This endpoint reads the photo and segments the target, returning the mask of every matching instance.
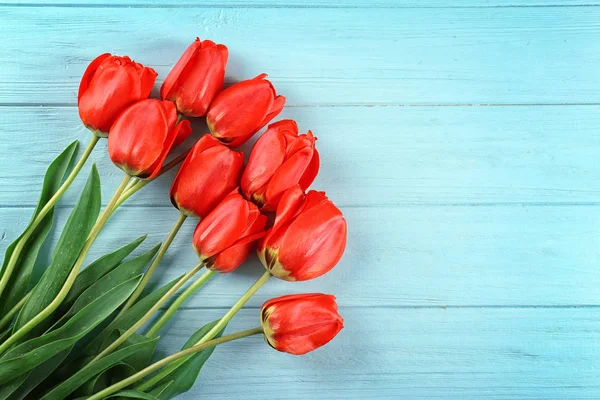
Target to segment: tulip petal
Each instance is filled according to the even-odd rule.
[[[240,194],[232,194],[227,197],[199,223],[194,233],[193,239],[193,243],[196,250],[202,257],[211,257],[229,247],[238,240],[240,232],[242,232],[247,223],[249,208],[247,203]]]
[[[338,314],[335,296],[315,293],[310,294],[285,296],[267,301],[261,308],[261,320],[267,342],[277,350],[297,355],[304,354],[324,345],[334,338],[343,327],[343,318]]]
[[[187,157],[179,171],[172,186],[170,194],[172,203],[183,213],[203,218],[209,213],[234,189],[238,186],[239,179],[243,165],[243,153],[232,151],[210,135],[205,135],[198,142]]]
[[[309,203],[301,213],[291,222],[280,240],[278,259],[285,270],[289,271],[291,276],[297,280],[301,281],[315,278],[324,274],[333,268],[341,258],[345,248],[347,231],[346,222],[340,210],[330,201],[323,202],[319,201],[317,205],[311,207]],[[311,197],[317,201],[316,195]]]
[[[168,75],[163,83],[162,87],[161,85],[160,95],[163,100],[168,100],[175,101],[174,96],[176,89],[177,81],[180,75],[184,68],[195,53],[197,49],[201,47],[201,42],[199,38],[195,38],[197,39],[187,48]]]
[[[128,173],[135,175],[145,172],[155,163],[162,153],[164,142],[168,135],[168,127],[166,118],[159,100],[149,99],[141,101],[126,109],[120,116],[110,130],[108,145],[109,154],[113,162],[121,167]]]
[[[218,48],[213,41],[203,41],[200,49],[196,51],[182,71],[179,77],[177,85],[174,89],[174,93],[179,111],[188,116],[198,117],[205,116],[209,106],[215,96],[221,91],[223,87],[226,64],[227,59],[223,55],[223,51]]]
[[[274,114],[274,90],[270,82],[262,79],[267,75],[262,74],[253,79],[237,83],[219,93],[213,101],[207,114],[207,123],[211,133],[223,143],[231,147],[237,147],[244,143],[259,130],[280,111]],[[275,99],[276,107],[283,106],[280,99]],[[272,112],[270,119],[265,117]]]
[[[247,244],[235,245],[219,253],[215,258],[211,260],[207,267],[212,270],[222,273],[229,273],[233,271],[245,261],[251,252],[253,247],[253,243],[245,243]]]
[[[249,200],[253,200],[251,196],[257,192],[266,185],[284,161],[285,157],[286,142],[285,137],[276,130],[270,128],[258,139],[251,152],[249,159],[248,164],[243,173],[241,183],[241,187],[244,194]]]
[[[282,111],[286,101],[286,97],[282,96],[277,96],[274,100],[267,114],[264,118],[261,123],[261,127],[265,125],[275,117]]]
[[[78,102],[79,102],[83,94],[87,89],[95,73],[98,68],[106,58],[112,55],[109,53],[104,53],[95,58],[88,66],[85,71],[83,75],[79,86],[78,95]]]
[[[300,181],[311,162],[314,152],[314,147],[305,147],[284,161],[284,162],[277,170],[269,182],[266,192],[266,196],[267,202],[263,208],[265,211],[274,210],[278,203],[282,195],[286,190],[295,185]]]
[[[149,97],[151,93],[158,74],[154,69],[147,67],[143,67],[143,69],[140,78],[139,95],[139,99],[141,99]]]
[[[303,175],[299,182],[300,187],[305,190],[311,185],[318,174],[319,169],[320,165],[320,159],[318,151],[315,149],[311,160]]]

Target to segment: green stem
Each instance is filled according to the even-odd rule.
[[[177,221],[163,243],[152,263],[144,275],[142,280],[121,310],[117,316],[117,318],[129,309],[134,304],[141,294],[156,269],[179,231],[187,216],[181,213]]]
[[[129,189],[136,185],[140,180],[140,179],[135,177],[130,180],[125,190],[125,192]]]
[[[190,150],[188,150],[177,157],[168,163],[162,168],[160,173],[157,177],[152,180],[139,180],[127,188],[117,203],[115,209],[119,207],[121,204],[138,191],[157,178],[170,170],[183,161],[187,156]]]
[[[160,318],[151,328],[145,335],[148,338],[153,338],[157,335],[160,330],[170,319],[175,313],[182,304],[186,301],[188,297],[192,294],[206,282],[214,274],[213,270],[208,270],[188,287],[184,292],[179,295],[175,301],[174,301]]]
[[[93,359],[92,358],[91,363],[105,356],[113,351],[124,342],[133,334],[145,323],[149,320],[158,309],[187,281],[205,265],[201,262],[189,271],[170,289],[159,299],[155,305],[151,308],[133,325],[117,339],[112,343]]]
[[[128,386],[167,365],[183,358],[188,357],[196,353],[211,347],[224,343],[264,332],[260,326],[256,328],[247,330],[224,336],[220,338],[212,340],[202,344],[194,346],[176,353],[164,358],[157,362],[147,367],[135,374],[108,387],[88,398],[85,400],[99,400],[107,397],[123,388]]]
[[[67,295],[72,286],[83,263],[93,243],[97,237],[100,231],[109,218],[116,203],[130,179],[130,175],[125,176],[101,215],[94,225],[74,265],[61,289],[57,295],[48,306],[41,311],[33,318],[18,330],[0,346],[0,355],[54,312],[62,302]]]
[[[266,271],[247,291],[221,319],[218,323],[214,325],[212,329],[203,336],[195,345],[200,345],[212,339],[218,332],[222,330],[233,317],[256,292],[263,285],[268,281],[271,276],[270,272]],[[135,390],[144,391],[150,388],[160,381],[161,379],[170,374],[180,366],[186,362],[188,358],[184,358],[174,362],[170,365],[147,381],[135,387]]]
[[[26,230],[24,231],[22,236],[15,247],[4,272],[0,280],[0,296],[6,287],[19,258],[27,242],[37,227],[62,196],[72,183],[86,162],[99,139],[96,135],[92,135],[89,143],[84,152],[71,172],[55,193],[43,207]]]
[[[14,317],[19,311],[20,310],[31,295],[31,292],[29,292],[0,320],[0,332],[7,325],[11,322]]]

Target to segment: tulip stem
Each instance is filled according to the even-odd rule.
[[[245,304],[258,290],[262,286],[268,281],[271,276],[270,271],[266,271],[246,292],[217,323],[213,327],[210,331],[205,334],[200,340],[196,342],[195,346],[205,343],[214,338],[227,324]],[[135,387],[135,390],[144,391],[150,388],[159,382],[161,379],[170,374],[180,366],[186,362],[188,358],[184,358],[174,362],[147,381]]]
[[[42,208],[25,231],[15,247],[12,253],[8,263],[0,280],[0,296],[8,284],[9,280],[21,254],[27,242],[37,227],[62,196],[72,183],[86,162],[99,139],[96,135],[92,135],[89,143],[78,161],[68,176],[55,193]]]
[[[129,377],[118,382],[87,398],[87,400],[99,400],[111,395],[119,390],[128,386],[156,371],[163,367],[183,358],[189,357],[196,353],[211,347],[238,339],[262,333],[263,331],[261,326],[256,328],[247,330],[224,336],[189,348],[173,354],[160,360]]]
[[[31,295],[31,292],[29,292],[14,306],[10,309],[0,321],[0,331],[11,322],[14,317],[19,311],[20,310]]]
[[[188,272],[155,303],[140,319],[118,338],[93,359],[90,361],[93,362],[107,355],[116,349],[140,328],[143,324],[147,322],[160,307],[167,302],[170,297],[186,282],[204,266],[202,262],[200,262]]]
[[[148,338],[152,338],[156,337],[161,328],[169,321],[179,308],[187,299],[191,295],[206,282],[214,274],[213,270],[208,270],[202,275],[180,294],[176,299],[163,314],[160,318],[148,331],[145,336]]]
[[[189,150],[181,154],[177,157],[168,163],[163,166],[159,175],[155,178],[151,180],[143,180],[139,179],[133,184],[132,184],[126,189],[117,203],[115,209],[117,208],[130,197],[155,179],[172,169],[186,158],[189,153]]]
[[[117,317],[121,315],[134,305],[149,281],[171,244],[187,217],[185,214],[181,213],[178,219],[170,232],[161,246],[156,256],[139,284],[119,313]]]
[[[93,226],[89,235],[75,263],[61,289],[55,298],[41,311],[33,318],[10,336],[0,347],[0,355],[38,325],[55,311],[67,295],[74,283],[80,269],[91,247],[98,235],[110,216],[115,205],[119,197],[127,185],[130,179],[130,175],[125,176],[101,215]]]

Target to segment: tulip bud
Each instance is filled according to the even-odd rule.
[[[216,139],[210,135],[204,135],[194,146],[183,163],[171,187],[170,196],[172,204],[184,214],[198,218],[206,217],[217,205],[220,201],[239,185],[239,179],[242,171],[244,159],[243,153],[234,151],[223,145]]]
[[[267,301],[261,308],[261,323],[267,343],[279,351],[297,355],[302,355],[326,344],[334,338],[343,328],[343,319],[338,313],[334,295],[320,294],[300,294],[284,296]]]
[[[241,181],[241,189],[245,196],[256,204],[264,211],[275,211],[283,193],[292,186],[299,184],[302,190],[306,190],[316,177],[319,167],[319,156],[315,146],[316,139],[310,131],[302,135],[298,135],[298,125],[292,120],[282,120],[269,126],[266,132],[258,139],[251,152],[248,164],[245,169]]]
[[[228,54],[227,47],[221,44],[216,44],[209,40],[201,41],[198,37],[187,49],[178,61],[165,80],[161,88],[160,94],[163,99],[174,101],[180,113],[189,117],[201,117],[206,115],[209,106],[214,97],[222,90]]]
[[[229,194],[197,225],[193,237],[193,245],[200,258],[209,269],[224,273],[231,272],[244,262],[253,248],[256,240],[265,235],[264,229],[266,222],[266,216],[262,215],[254,204],[245,200],[237,191]]]
[[[237,83],[219,93],[214,99],[209,108],[207,115],[207,123],[212,135],[230,147],[238,147],[244,143],[284,109],[285,97],[276,95],[276,91],[270,81],[263,79],[268,75],[262,74],[255,78]]]
[[[165,159],[173,146],[177,136],[190,134],[191,130],[189,121],[182,121],[177,124],[177,112],[173,102],[154,99],[146,99],[136,103],[125,110],[117,119],[111,128],[108,141],[108,149],[109,155],[114,164],[130,175],[143,179],[152,179],[159,174]]]
[[[83,76],[79,87],[78,98],[79,115],[85,126],[94,131],[98,136],[106,137],[112,125],[120,114],[129,106],[149,96],[155,81],[157,74],[153,69],[134,62],[128,57],[115,56],[105,53],[93,60],[87,68]]]
[[[289,281],[302,281],[312,279],[320,276],[331,270],[341,258],[345,248],[347,231],[346,222],[340,210],[326,197],[324,192],[310,191],[305,195],[298,184],[284,192],[277,209],[275,223],[258,245],[258,254],[263,264],[275,277]]]

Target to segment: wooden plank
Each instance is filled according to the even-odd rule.
[[[596,204],[600,199],[599,165],[596,158],[600,147],[600,106],[547,107],[397,107],[351,108],[323,107],[287,108],[281,117],[298,119],[301,130],[312,129],[319,138],[317,145],[321,155],[322,167],[314,187],[326,191],[341,206],[394,206],[398,205],[576,203]],[[78,139],[85,144],[91,134],[81,125],[75,108],[35,107],[5,107],[0,110],[0,205],[33,206],[36,202],[44,171],[52,157],[72,141]],[[103,185],[103,197],[106,202],[121,179],[120,171],[111,164],[106,153],[106,141],[102,140],[90,159],[98,163]],[[169,185],[173,178],[171,173],[137,194],[129,204],[158,206],[167,204]],[[70,205],[74,203],[85,180],[82,175],[60,204]],[[207,129],[199,123],[194,126],[198,135]]]
[[[28,7],[0,7],[3,22],[0,26],[2,67],[0,71],[0,104],[74,104],[79,80],[86,65],[97,55],[107,51],[127,55],[156,68],[162,78],[195,36],[222,41],[230,47],[231,60],[227,74],[229,83],[267,71],[281,93],[288,97],[290,105],[467,104],[600,103],[600,32],[598,7],[543,7],[350,9],[273,8],[269,9],[173,8],[109,8],[51,7],[36,8],[34,14]]]
[[[327,275],[314,281],[295,283],[271,280],[250,303],[255,307],[269,298],[286,292],[332,292],[339,296],[340,303],[345,306],[416,306],[437,307],[450,306],[545,305],[597,305],[600,297],[600,254],[598,250],[600,239],[600,216],[592,206],[531,206],[445,207],[427,206],[395,208],[342,208],[349,225],[348,245],[342,262]],[[89,257],[90,261],[145,233],[150,234],[143,248],[149,248],[163,239],[177,218],[177,211],[171,207],[137,208],[119,210],[93,247]],[[233,274],[215,277],[187,306],[226,307],[234,303],[264,270],[253,255],[249,262]],[[190,243],[195,221],[191,220],[185,224],[160,267],[155,281],[164,283],[184,273],[199,261]],[[32,210],[19,208],[1,208],[0,252],[4,250],[24,227]],[[61,230],[68,213],[66,209],[60,209],[57,225]],[[50,253],[46,250],[41,258],[47,262]],[[50,242],[55,243],[58,238],[57,232]]]
[[[377,0],[373,1],[361,0],[308,0],[304,1],[292,0],[258,0],[253,1],[237,0],[223,0],[213,3],[200,0],[91,0],[82,1],[71,0],[3,0],[0,5],[27,7],[37,6],[52,7],[110,7],[114,8],[121,7],[166,8],[199,7],[212,7],[261,8],[278,7],[301,8],[319,7],[326,8],[453,8],[516,7],[543,7],[550,6],[554,7],[593,6],[600,5],[600,1],[594,0],[476,0],[432,0],[425,2],[414,0]]]
[[[219,346],[207,364],[194,388],[182,398],[257,399],[274,398],[292,400],[324,398],[331,399],[532,399],[596,399],[600,397],[598,382],[600,363],[600,326],[597,309],[452,309],[442,310],[341,308],[346,327],[329,345],[301,357],[280,353],[268,347],[259,336],[244,339]],[[188,310],[181,313],[159,343],[159,355],[177,351],[193,331],[206,321],[218,318],[225,310]],[[258,325],[258,310],[243,310],[227,329],[229,333]]]

